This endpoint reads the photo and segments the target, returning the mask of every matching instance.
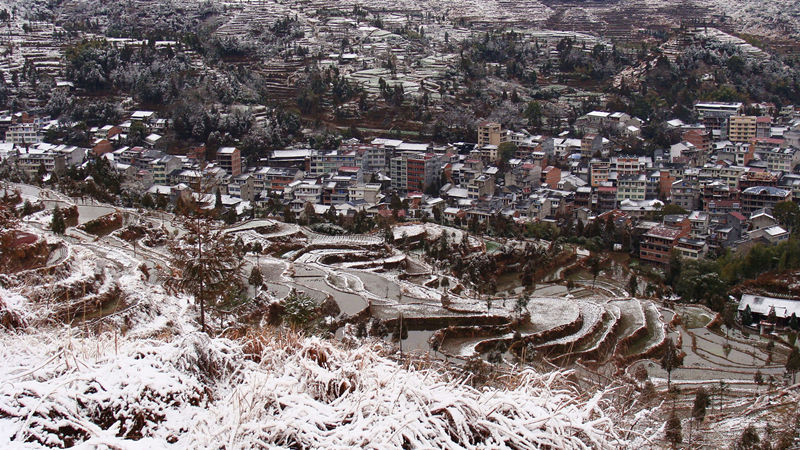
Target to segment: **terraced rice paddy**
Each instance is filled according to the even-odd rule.
[[[325,236],[281,223],[285,230],[271,228],[270,234],[260,236],[267,240],[284,239],[288,236],[302,241],[302,247],[281,259],[261,258],[262,263],[284,268],[283,275],[268,282],[282,293],[291,288],[305,291],[320,302],[329,296],[335,299],[344,317],[355,315],[368,308],[370,316],[393,322],[402,314],[409,331],[409,338],[403,341],[405,349],[430,350],[433,343],[437,354],[461,360],[486,355],[498,348],[508,362],[515,356],[505,350],[523,341],[532,350],[553,362],[564,365],[581,362],[600,367],[609,365],[630,373],[639,365],[645,365],[652,379],[665,381],[666,375],[656,363],[667,337],[679,342],[685,355],[684,364],[671,374],[676,383],[691,386],[723,377],[747,388],[754,388],[753,376],[757,370],[777,380],[783,376],[782,350],[776,350],[772,361],[768,364],[764,343],[738,333],[728,341],[721,332],[705,329],[715,313],[698,307],[681,307],[676,312],[663,307],[651,300],[631,298],[617,279],[627,279],[619,273],[619,264],[614,264],[596,279],[584,271],[571,275],[575,288],[568,291],[558,279],[537,286],[521,320],[513,305],[522,288],[512,288],[493,300],[489,310],[485,299],[469,292],[459,295],[447,291],[449,304],[442,306],[442,297],[446,289],[439,287],[437,270],[423,262],[416,254],[389,250],[377,236]],[[458,230],[426,224],[422,226],[398,226],[394,231],[395,240],[434,239],[446,232],[450,240],[462,237]],[[676,314],[681,316],[680,324],[673,329],[668,324]],[[239,225],[235,232],[252,232],[250,227]],[[486,243],[469,241],[472,246],[486,248]],[[451,280],[452,287],[459,280]]]

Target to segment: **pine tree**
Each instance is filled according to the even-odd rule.
[[[773,325],[777,323],[777,317],[776,312],[774,307],[771,307],[768,313],[768,321]]]
[[[641,383],[647,380],[649,376],[647,369],[644,365],[640,364],[636,368],[634,372],[634,378]]]
[[[748,425],[745,429],[737,442],[735,443],[734,448],[738,450],[754,450],[759,448],[760,439],[756,430],[753,425]]]
[[[399,314],[397,326],[392,335],[392,340],[399,343],[400,352],[402,356],[402,340],[408,339],[408,329],[402,313]]]
[[[14,251],[14,243],[16,239],[16,231],[19,223],[17,218],[14,213],[13,208],[7,204],[0,202],[0,270],[6,270],[12,263],[12,255]]]
[[[761,374],[760,369],[758,369],[754,375],[754,381],[758,386],[762,385],[764,381],[762,373]]]
[[[286,205],[284,209],[284,221],[288,223],[294,223],[296,222],[296,218],[295,214],[291,209],[289,205]]]
[[[526,309],[530,299],[526,294],[521,295],[516,301],[515,308],[516,309],[518,314],[522,314],[522,312]]]
[[[680,419],[676,415],[674,409],[671,413],[666,425],[665,432],[666,437],[667,441],[671,443],[674,448],[682,442],[682,428]]]
[[[61,235],[65,234],[66,226],[65,219],[63,213],[60,208],[56,205],[53,211],[51,222],[51,230],[55,233]]]
[[[263,282],[263,277],[261,272],[258,266],[253,266],[250,275],[248,279],[249,284],[253,286],[261,286]]]
[[[142,197],[141,201],[142,207],[147,208],[145,209],[150,209],[154,208],[155,204],[155,203],[152,197],[149,193],[145,193]]]
[[[523,286],[527,288],[533,283],[533,269],[530,263],[523,265],[523,270],[521,275],[520,280]]]
[[[21,216],[24,217],[29,215],[33,213],[34,211],[33,205],[32,205],[30,201],[26,199],[23,204],[23,207]]]
[[[337,221],[337,213],[334,205],[332,203],[330,207],[326,212],[325,215],[325,219],[330,223],[336,223]]]
[[[723,323],[726,328],[726,337],[727,339],[729,331],[735,326],[735,310],[734,306],[727,302],[723,309],[722,314]]]
[[[257,262],[258,264],[259,257],[263,250],[263,246],[260,241],[255,241],[252,245],[250,249],[256,256],[257,258]]]
[[[795,383],[796,372],[800,370],[800,354],[797,347],[793,347],[788,358],[785,366],[786,370],[792,374],[792,383]]]
[[[743,311],[741,321],[742,319],[742,324],[745,326],[750,326],[753,322],[751,310],[748,304],[745,308]]]
[[[40,181],[42,181],[47,174],[48,173],[44,163],[42,162],[39,167],[37,173],[39,182]]]
[[[678,355],[677,350],[673,341],[670,337],[666,342],[664,353],[661,360],[661,365],[662,369],[668,373],[668,390],[670,389],[671,381],[671,373],[674,369],[680,365],[680,361]]]
[[[593,256],[589,262],[589,267],[593,277],[592,287],[594,287],[597,277],[601,271],[601,261],[599,257]]]
[[[710,398],[708,392],[702,386],[697,389],[692,410],[692,417],[699,422],[703,422],[706,412],[706,410],[710,403]]]
[[[285,319],[293,328],[305,326],[311,322],[315,315],[317,306],[315,301],[305,293],[299,293],[293,289],[284,302],[284,311]]]
[[[235,209],[233,208],[229,208],[223,215],[223,220],[226,224],[230,225],[234,224],[238,220],[238,216]]]
[[[167,282],[178,290],[192,294],[200,307],[200,320],[202,331],[206,331],[205,313],[206,308],[215,304],[234,286],[240,285],[240,273],[242,262],[241,247],[236,245],[232,236],[222,230],[211,220],[195,218],[183,222],[187,233],[182,240],[173,241],[168,245],[173,257],[171,261],[176,275]]]

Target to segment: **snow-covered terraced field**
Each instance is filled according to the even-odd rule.
[[[595,332],[593,338],[576,347],[573,354],[578,354],[598,351],[602,346],[607,344],[610,339],[614,337],[615,331],[621,314],[619,308],[612,304],[607,304],[603,306],[606,310],[604,317],[602,326],[599,330]]]
[[[581,310],[578,302],[572,300],[561,298],[534,298],[529,301],[527,308],[530,314],[530,329],[524,328],[525,332],[531,333],[535,333],[559,327],[573,322],[577,320]]]
[[[423,235],[430,241],[438,240],[444,234],[449,242],[454,242],[458,243],[462,242],[465,232],[459,229],[431,223],[424,223],[420,224],[399,225],[392,228],[394,240],[399,242],[405,237],[412,240]],[[474,236],[469,236],[468,240],[470,247],[476,247],[481,246],[482,241]]]
[[[666,337],[666,324],[663,323],[663,319],[657,307],[651,301],[644,303],[644,310],[648,333],[646,335],[632,343],[632,344],[627,350],[627,355],[630,356],[646,353],[663,342]]]
[[[583,319],[583,323],[581,327],[576,333],[551,340],[536,347],[543,349],[559,346],[567,346],[577,344],[581,341],[591,336],[594,331],[600,326],[602,326],[603,317],[605,313],[603,306],[589,302],[579,302],[580,313]]]
[[[632,299],[627,300],[620,300],[609,302],[620,309],[620,326],[618,332],[619,338],[624,338],[629,336],[638,330],[646,326],[646,322],[642,303],[640,300]]]
[[[304,228],[302,232],[308,236],[310,245],[331,245],[329,246],[342,245],[369,246],[378,246],[383,244],[383,238],[375,235],[337,235],[331,236],[313,232]]]

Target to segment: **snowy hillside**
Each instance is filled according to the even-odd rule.
[[[742,32],[759,35],[764,35],[774,37],[785,37],[786,34],[796,36],[800,33],[800,2],[793,0],[759,1],[745,0],[694,0],[695,5],[711,7],[716,13],[728,16],[736,23]]]
[[[183,2],[160,0],[136,0],[136,4],[155,10],[169,11],[178,10],[185,12],[200,8],[221,12],[227,10],[244,12],[242,17],[232,14],[233,20],[247,19],[254,10],[259,12],[254,14],[283,15],[290,11],[302,15],[307,12],[334,7],[347,11],[358,5],[377,11],[386,10],[413,13],[437,11],[454,20],[462,18],[483,23],[528,23],[543,24],[555,16],[557,20],[567,25],[571,23],[581,30],[581,24],[595,24],[589,30],[602,33],[608,23],[621,21],[615,15],[624,12],[636,14],[643,13],[642,17],[630,18],[634,27],[647,25],[639,20],[654,24],[670,23],[677,26],[682,19],[712,20],[712,16],[724,16],[726,23],[734,23],[735,30],[746,33],[774,37],[797,36],[800,31],[800,2],[792,0],[759,1],[745,0],[643,0],[592,2],[582,2],[578,8],[575,2],[554,1],[464,0],[413,0],[364,2],[360,0],[344,0],[336,3],[319,0],[296,0],[281,2],[265,2],[261,0],[222,0]],[[49,20],[53,18],[71,20],[72,15],[89,14],[99,23],[106,23],[111,18],[118,20],[119,8],[97,0],[70,0],[58,2],[47,2],[43,0],[0,0],[0,8],[13,12],[16,19],[28,21]],[[186,18],[164,17],[161,25],[172,26]],[[684,11],[695,11],[686,17],[681,17]],[[149,15],[140,11],[140,15]]]

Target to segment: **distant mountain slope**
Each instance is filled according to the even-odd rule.
[[[614,37],[627,38],[633,33],[663,26],[675,26],[688,21],[713,21],[717,24],[725,24],[732,31],[776,38],[800,37],[800,1],[792,0],[513,0],[377,0],[367,3],[361,0],[343,0],[335,3],[337,9],[348,10],[357,5],[368,9],[385,13],[412,14],[435,11],[452,19],[462,19],[473,23],[505,25],[524,25],[578,31],[589,31]],[[127,8],[134,17],[163,10],[185,11],[188,16],[196,16],[199,10],[213,9],[219,11],[225,10],[231,2],[219,0],[198,0],[183,2],[172,0],[133,0],[124,6],[116,3],[109,4],[98,0],[0,0],[0,9],[17,12],[16,17],[21,20],[76,19],[68,16],[86,13],[87,19],[104,23],[109,15],[118,18],[121,11]],[[321,8],[329,8],[333,5],[323,0],[295,0],[277,3],[283,8],[311,13]],[[265,8],[275,4],[245,0],[234,4],[239,7]],[[161,17],[168,23],[185,21],[188,17]]]
[[[771,37],[800,36],[800,2],[793,0],[665,0],[567,0],[541,0],[543,4],[555,11],[554,19],[560,14],[564,15],[559,24],[561,28],[582,27],[580,21],[572,22],[571,16],[591,15],[596,19],[595,30],[602,33],[603,28],[615,28],[625,24],[634,29],[653,24],[677,25],[682,21],[713,21],[729,25],[735,31]],[[583,9],[580,15],[574,9]]]

